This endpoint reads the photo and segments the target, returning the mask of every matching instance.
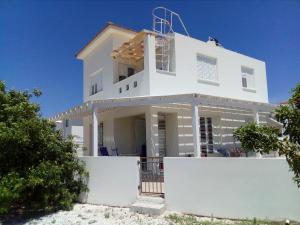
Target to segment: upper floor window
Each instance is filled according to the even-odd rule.
[[[93,95],[103,90],[103,82],[102,84],[103,77],[103,73],[102,68],[101,70],[96,72],[91,75],[90,76],[90,95]]]
[[[255,84],[254,73],[254,69],[248,67],[242,66],[241,69],[242,83],[242,87],[248,89],[255,89]]]
[[[156,64],[156,68],[158,71],[162,71],[166,72],[175,73],[176,69],[175,62],[175,42],[173,37],[169,36],[157,36],[155,39],[155,44]]]
[[[197,57],[197,75],[198,81],[203,81],[214,82],[214,83],[218,82],[217,63],[217,59],[212,57],[207,56],[200,54],[198,54]]]

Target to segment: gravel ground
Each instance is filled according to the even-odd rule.
[[[11,222],[7,224],[13,224],[17,225],[21,224],[30,225],[47,225],[51,224],[64,225],[91,225],[89,224],[98,225],[134,225],[168,225],[169,223],[165,220],[164,215],[159,216],[155,217],[151,217],[146,215],[136,214],[129,211],[129,208],[124,208],[101,206],[97,205],[81,204],[76,204],[72,211],[59,211],[55,213],[36,218],[30,219],[26,221]]]
[[[169,225],[170,223],[166,217],[168,215],[172,212],[167,212],[160,216],[151,216],[133,213],[127,208],[112,207],[95,205],[83,204],[76,204],[72,211],[59,211],[55,213],[34,218],[26,220],[16,220],[12,219],[11,222],[4,224],[15,225],[47,225],[51,224],[64,225],[91,225],[89,224],[98,225],[151,225]],[[198,220],[208,221],[211,219],[209,218],[202,217]],[[230,221],[222,220],[226,223],[230,223]]]

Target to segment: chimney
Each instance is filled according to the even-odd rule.
[[[209,36],[207,43],[211,45],[218,46],[218,47],[222,47],[221,43],[216,39],[217,38],[211,37]]]

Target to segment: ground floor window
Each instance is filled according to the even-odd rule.
[[[103,122],[101,122],[98,126],[98,145],[102,147],[104,146],[103,139],[103,130],[104,126],[103,128]]]
[[[200,117],[200,136],[201,150],[202,156],[207,156],[207,153],[213,153],[213,135],[212,118],[210,117]]]
[[[166,155],[166,119],[165,114],[158,113],[158,132],[159,152],[159,156],[161,157],[165,157]]]

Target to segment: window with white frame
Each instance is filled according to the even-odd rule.
[[[206,56],[201,54],[197,54],[197,75],[198,81],[219,82],[218,81],[217,63],[217,59],[212,57]]]
[[[156,67],[157,71],[162,71],[166,72],[175,73],[176,72],[175,57],[175,42],[173,37],[165,37],[157,36],[155,40],[156,40]]]
[[[91,73],[90,80],[90,95],[93,95],[103,90],[103,86],[102,82],[103,78],[103,74],[102,70],[96,72],[92,74]]]
[[[255,89],[255,84],[254,69],[248,67],[242,66],[241,69],[242,83],[242,87],[248,89]]]

